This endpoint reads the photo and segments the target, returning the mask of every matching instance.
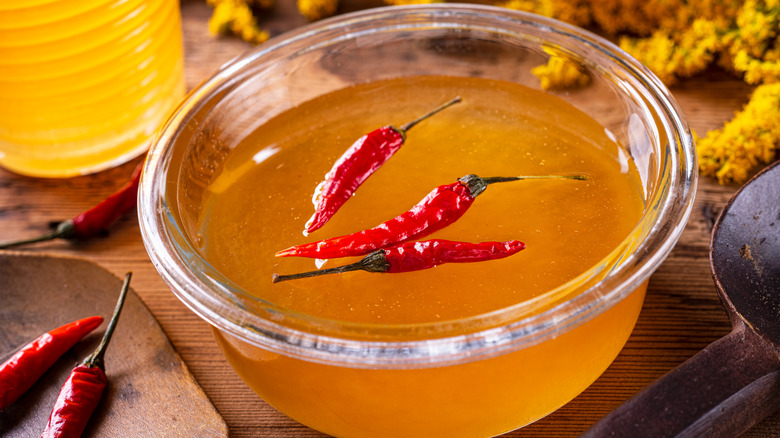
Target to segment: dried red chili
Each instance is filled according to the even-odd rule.
[[[93,316],[69,323],[43,334],[25,346],[0,366],[0,410],[4,409],[14,402],[25,392],[67,351],[85,336],[101,324],[104,319],[100,316]]]
[[[389,125],[375,130],[358,139],[336,162],[316,189],[313,198],[315,206],[315,212],[305,225],[305,234],[312,232],[323,226],[355,192],[361,184],[398,151],[405,141],[407,131],[420,122],[450,106],[462,100],[458,97],[442,105],[436,109],[398,128]]]
[[[128,273],[126,277],[112,316],[102,339],[98,347],[84,362],[73,369],[69,377],[61,389],[51,414],[46,428],[42,434],[42,438],[59,438],[80,437],[97,405],[107,384],[107,379],[104,369],[104,357],[106,349],[114,331],[129,288],[132,273]]]
[[[525,244],[519,241],[469,243],[444,240],[430,240],[404,243],[375,251],[356,263],[333,268],[288,275],[273,274],[273,283],[283,281],[360,270],[369,272],[392,273],[408,272],[432,268],[438,265],[448,263],[463,263],[493,260],[507,257],[525,249]]]
[[[95,206],[71,219],[59,223],[52,232],[37,237],[8,242],[0,244],[0,249],[5,249],[17,246],[60,238],[65,239],[87,239],[103,232],[121,216],[135,208],[138,188],[143,163],[139,163],[134,171],[130,180],[114,193]]]
[[[347,235],[291,247],[276,253],[276,257],[295,256],[325,259],[331,258],[364,255],[375,250],[428,235],[458,220],[468,209],[476,197],[484,191],[489,184],[529,179],[546,179],[553,178],[583,180],[588,178],[582,175],[554,175],[480,178],[476,175],[466,175],[454,183],[437,187],[410,210],[373,228]]]
[[[41,438],[64,438],[68,437],[77,438],[81,436],[92,413],[96,408],[102,396],[103,391],[107,384],[107,377],[102,369],[83,365],[75,367],[62,387],[46,428],[42,434]]]

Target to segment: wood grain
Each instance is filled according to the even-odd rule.
[[[646,302],[634,332],[617,360],[594,384],[573,401],[553,414],[524,429],[510,433],[508,437],[568,437],[577,435],[650,382],[730,331],[730,325],[718,299],[711,277],[707,255],[710,230],[715,216],[737,188],[720,186],[710,179],[701,178],[690,222],[673,252],[651,279]],[[129,270],[135,271],[133,287],[158,320],[195,377],[226,421],[232,437],[319,437],[323,436],[284,417],[252,393],[233,372],[221,355],[208,325],[183,306],[167,288],[151,264],[141,242],[136,220],[129,216],[113,227],[110,237],[83,243],[51,242],[26,250],[32,253],[44,252],[84,257],[96,262],[118,276]],[[134,162],[99,174],[61,181],[31,179],[0,171],[0,240],[44,232],[48,222],[70,217],[98,202],[132,173]],[[684,82],[672,91],[685,113],[692,128],[700,134],[720,126],[747,101],[751,88],[721,71],[714,70]],[[221,64],[251,48],[248,44],[229,38],[214,39],[207,34],[208,7],[202,1],[189,1],[182,4],[187,85],[191,88],[207,77]],[[747,437],[780,436],[780,414],[752,428]],[[278,9],[288,15],[290,22],[274,25],[274,33],[302,22],[295,14],[293,0],[280,0]]]
[[[4,361],[20,348],[46,331],[86,316],[101,315],[106,319],[103,325],[85,338],[61,358],[18,400],[0,413],[0,436],[12,438],[37,437],[42,432],[61,387],[75,365],[95,350],[113,311],[122,283],[120,279],[91,262],[76,258],[30,255],[12,252],[0,254],[0,301],[3,305],[0,315],[0,361]],[[158,437],[227,436],[227,426],[188,370],[149,311],[131,288],[128,294],[105,358],[106,372],[109,382],[102,401],[93,415],[85,431],[84,436],[153,436]]]

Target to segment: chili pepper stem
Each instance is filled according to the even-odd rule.
[[[55,230],[37,237],[12,241],[8,242],[0,243],[0,249],[7,249],[18,246],[52,240],[59,238],[67,239],[73,236],[75,232],[74,222],[67,220],[59,223]]]
[[[562,179],[583,180],[587,180],[590,178],[586,175],[576,174],[574,175],[531,175],[525,176],[503,177],[487,177],[483,178],[487,184],[489,184],[501,182],[505,182],[521,180],[538,179]]]
[[[443,104],[437,108],[421,116],[414,120],[403,125],[397,129],[403,136],[406,132],[410,129],[417,124],[424,120],[445,109],[453,105],[462,101],[461,97],[457,97]]]
[[[319,270],[287,275],[274,274],[271,282],[276,283],[283,281],[312,277],[331,274],[338,274],[351,271],[362,270],[369,272],[385,272],[390,268],[385,257],[383,250],[378,250],[369,254],[358,262],[342,266]]]
[[[468,188],[472,197],[476,197],[486,189],[488,185],[495,183],[507,182],[523,180],[540,179],[559,179],[582,180],[589,180],[590,178],[586,175],[582,174],[564,175],[530,175],[506,177],[480,177],[474,174],[470,174],[463,177],[458,180]]]
[[[106,349],[117,325],[118,316],[122,308],[129,289],[130,280],[132,276],[132,272],[127,272],[120,294],[113,313],[103,337],[100,342],[97,349],[81,364],[85,366],[104,369],[104,357]]]

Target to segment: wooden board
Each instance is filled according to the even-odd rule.
[[[0,437],[38,437],[43,430],[60,388],[74,366],[95,349],[111,315],[122,284],[120,279],[93,263],[83,259],[10,253],[0,255],[0,359],[4,361],[17,350],[42,333],[77,319],[98,314],[105,318],[104,323],[67,353],[23,396],[0,414]],[[106,355],[106,368],[109,384],[100,405],[89,423],[85,436],[143,436],[166,437],[227,436],[227,426],[187,369],[157,322],[131,288]]]

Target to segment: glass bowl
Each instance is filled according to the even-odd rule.
[[[647,69],[609,42],[587,31],[536,15],[487,6],[448,4],[371,9],[318,22],[279,37],[228,63],[192,92],[161,130],[148,155],[140,187],[139,214],[144,243],[156,268],[177,296],[215,329],[216,337],[230,363],[253,390],[281,412],[310,427],[335,436],[408,437],[492,436],[527,425],[567,403],[594,381],[618,355],[638,317],[649,276],[662,263],[681,234],[691,210],[697,177],[694,148],[689,129],[670,93]],[[272,117],[311,99],[348,86],[384,79],[424,75],[487,78],[518,83],[539,90],[541,82],[531,71],[553,55],[575,64],[591,78],[587,86],[565,91],[548,91],[598,121],[620,147],[616,154],[637,166],[645,202],[641,220],[612,254],[571,281],[532,300],[460,320],[414,324],[361,324],[300,314],[256,298],[224,275],[202,254],[196,223],[204,190],[236,144]]]

